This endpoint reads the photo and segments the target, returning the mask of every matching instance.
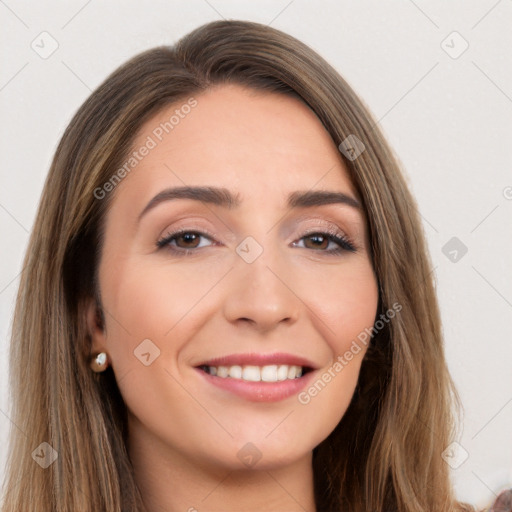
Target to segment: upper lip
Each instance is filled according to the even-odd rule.
[[[300,356],[284,353],[271,353],[267,354],[255,353],[246,353],[242,354],[233,354],[207,360],[197,365],[198,367],[203,366],[232,366],[237,365],[241,366],[248,365],[258,366],[277,365],[289,365],[300,366],[306,368],[315,369],[314,363]]]

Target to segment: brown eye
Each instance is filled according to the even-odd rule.
[[[314,232],[305,235],[292,245],[312,250],[323,254],[336,255],[345,252],[356,252],[356,248],[345,235],[336,233],[324,232]]]
[[[176,252],[176,253],[181,250],[184,254],[189,250],[200,249],[207,246],[212,245],[212,239],[208,236],[200,232],[183,230],[172,233],[157,242],[157,247],[160,248],[166,247]]]
[[[179,247],[187,249],[188,248],[194,248],[198,247],[201,237],[198,233],[190,232],[186,232],[175,237],[176,245]]]
[[[316,233],[304,237],[304,247],[311,249],[327,249],[330,241],[329,238],[321,234],[316,234]]]

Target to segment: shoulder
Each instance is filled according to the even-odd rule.
[[[512,488],[501,492],[489,510],[489,512],[512,512]]]

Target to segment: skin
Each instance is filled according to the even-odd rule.
[[[222,85],[196,96],[198,104],[139,164],[116,188],[106,220],[99,275],[105,326],[95,324],[95,304],[91,303],[88,312],[93,354],[106,351],[128,410],[129,449],[139,486],[149,511],[314,511],[312,450],[333,431],[351,402],[365,347],[307,404],[298,403],[297,395],[272,403],[250,401],[211,385],[193,367],[208,359],[229,354],[286,352],[305,357],[315,364],[318,379],[367,327],[371,329],[377,312],[378,286],[370,259],[365,211],[341,203],[297,208],[285,206],[291,192],[317,190],[341,192],[359,199],[338,149],[312,110],[295,98],[249,90],[237,85]],[[186,185],[224,187],[240,198],[240,206],[229,208],[189,199],[165,200],[137,219],[151,199],[164,189]],[[185,240],[176,238],[170,247],[157,248],[156,242],[177,228],[212,233],[213,237],[198,238],[199,246],[184,255]],[[331,254],[325,251],[338,247],[336,243],[316,243],[309,235],[334,228],[352,242],[357,251]],[[168,119],[179,105],[170,106],[143,125],[132,147],[139,148],[159,123]],[[249,264],[234,250],[249,235],[264,249],[256,260]],[[149,366],[143,365],[133,352],[148,338],[161,353]],[[262,457],[249,468],[236,454],[250,441]]]

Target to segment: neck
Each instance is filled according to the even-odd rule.
[[[136,436],[130,435],[129,450],[137,481],[147,512],[254,512],[284,512],[315,512],[312,461],[311,453],[285,466],[266,467],[265,469],[236,469],[194,461],[175,450],[171,450],[153,439],[146,438],[139,432]]]

